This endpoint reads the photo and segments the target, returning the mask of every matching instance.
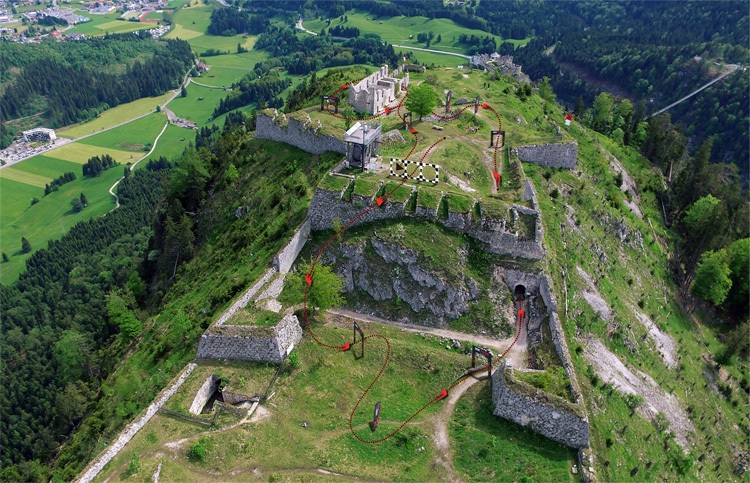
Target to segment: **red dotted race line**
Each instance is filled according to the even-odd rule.
[[[365,440],[356,433],[353,426],[353,418],[359,406],[372,388],[382,375],[390,359],[391,347],[389,340],[385,336],[378,334],[367,335],[364,340],[375,338],[384,339],[387,349],[385,359],[378,373],[367,388],[361,395],[350,414],[349,421],[350,431],[356,439],[365,444],[376,444],[386,441],[398,433],[411,421],[424,410],[436,402],[446,398],[450,390],[461,384],[475,374],[489,369],[505,357],[515,345],[520,336],[524,316],[524,312],[521,308],[521,302],[517,302],[518,326],[514,340],[505,351],[488,364],[468,371],[450,386],[444,389],[415,412],[391,433],[377,440]],[[304,309],[304,316],[306,327],[314,341],[321,346],[339,351],[348,351],[351,347],[350,343],[339,346],[329,344],[322,341],[316,336],[310,325],[307,303],[307,297],[309,289],[312,285],[315,268],[320,258],[331,243],[371,210],[382,205],[395,191],[406,183],[407,178],[403,178],[390,192],[375,198],[370,205],[355,216],[331,237],[325,243],[314,256],[310,270],[305,276],[306,283],[303,297]],[[382,114],[361,118],[349,118],[331,111],[330,106],[326,106],[326,111],[332,116],[347,120],[371,120],[389,114],[394,108],[387,108]],[[409,125],[410,132],[414,137],[414,143],[404,160],[406,160],[414,153],[419,141],[418,132]],[[447,121],[456,119],[471,106],[466,106],[454,115],[448,116],[432,113],[442,120]],[[406,94],[395,108],[397,116],[405,123],[405,117],[401,113],[401,109],[408,94],[408,89]],[[421,157],[420,162],[424,161],[433,148],[447,139],[443,137],[431,145]],[[481,104],[482,108],[491,110],[496,116],[501,131],[502,123],[498,114],[492,107],[486,104]],[[497,158],[498,144],[495,144],[494,154],[495,172],[497,172]],[[344,84],[333,95],[349,88]],[[417,172],[418,165],[408,176],[410,178]]]

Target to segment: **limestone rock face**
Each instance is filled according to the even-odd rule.
[[[481,296],[477,283],[470,277],[464,274],[459,280],[452,278],[448,281],[446,275],[430,267],[428,263],[414,251],[393,242],[384,241],[375,237],[362,244],[341,246],[330,250],[326,256],[342,280],[346,292],[362,291],[377,301],[403,301],[415,312],[421,324],[440,327],[468,312],[470,303]]]

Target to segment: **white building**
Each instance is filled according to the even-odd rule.
[[[54,129],[42,128],[37,128],[27,131],[23,131],[23,136],[24,140],[28,142],[37,141],[53,141],[57,138]]]

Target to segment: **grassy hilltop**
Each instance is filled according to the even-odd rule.
[[[604,481],[619,481],[637,474],[637,479],[699,478],[735,480],[733,446],[741,446],[748,416],[739,396],[721,394],[715,384],[719,371],[710,358],[720,347],[720,330],[685,312],[665,266],[672,234],[662,225],[651,179],[655,175],[647,162],[636,154],[574,123],[562,135],[579,143],[579,167],[574,170],[557,170],[524,164],[518,176],[531,178],[538,189],[545,231],[546,259],[536,266],[552,277],[562,320],[591,421],[595,473]],[[444,455],[431,439],[434,424],[440,422],[439,407],[430,406],[400,435],[379,446],[360,445],[348,432],[348,415],[361,392],[378,370],[385,350],[374,340],[364,361],[322,351],[306,336],[295,351],[300,365],[286,367],[277,381],[273,398],[244,425],[231,415],[222,415],[213,430],[158,414],[98,478],[143,479],[162,462],[162,479],[203,479],[211,475],[234,481],[254,477],[283,480],[327,478],[319,469],[350,477],[420,480],[444,477],[433,464]],[[485,480],[573,481],[574,453],[492,415],[487,385],[481,382],[463,395],[449,419],[450,465],[462,479]],[[365,330],[390,336],[394,360],[354,418],[355,431],[362,435],[374,401],[384,400],[383,429],[388,429],[435,395],[431,394],[461,373],[467,358],[446,350],[444,341],[370,323]],[[502,114],[509,146],[550,138],[552,120],[563,125],[563,111],[535,95],[521,102],[510,79],[493,80],[488,90],[481,87],[488,78],[483,74],[440,70],[426,73],[437,76],[437,90],[448,88],[467,96],[479,94]],[[217,293],[248,285],[259,272],[243,275],[244,285],[226,274],[221,254],[241,224],[230,222],[212,244],[184,268],[167,309],[194,313]],[[253,383],[262,389],[269,375],[268,367],[249,364],[207,365],[178,394],[171,409],[184,411],[192,396],[189,392],[210,373],[224,373],[232,386]],[[486,145],[451,144],[449,139],[466,131],[448,124],[442,133],[431,129],[432,122],[414,123],[422,138],[417,149],[423,150],[441,135],[449,138],[432,156],[449,166],[454,159],[469,159],[488,149]],[[594,362],[605,357],[656,381],[643,396],[631,396],[621,390],[622,382]],[[350,338],[348,322],[314,320],[315,334],[335,344]],[[148,378],[150,365],[137,356],[123,363],[122,373]],[[721,368],[729,385],[737,385],[747,367],[739,360]],[[466,193],[442,180],[438,187],[420,187],[424,190]],[[189,349],[172,358],[172,373],[191,357]],[[474,181],[478,196],[495,199],[480,179]],[[614,182],[624,167],[631,181],[620,186]],[[654,403],[675,413],[657,414],[646,409]],[[250,254],[242,249],[233,262],[238,268]],[[352,232],[352,242],[374,228],[362,227]],[[144,339],[136,354],[147,353],[152,343]],[[448,171],[457,176],[466,167],[459,163]],[[497,200],[517,198],[503,189]],[[367,187],[374,175],[364,175],[360,186]],[[200,281],[217,279],[209,291]],[[486,123],[479,128],[478,140],[486,136]],[[418,248],[429,258],[431,248],[422,244]],[[150,330],[158,337],[161,317]],[[518,161],[512,156],[504,162],[504,168]],[[276,149],[277,143],[264,143],[264,149]],[[413,75],[414,82],[425,81],[425,76]],[[397,127],[388,117],[383,126]],[[672,340],[675,352],[664,349]],[[334,120],[327,129],[339,129]],[[408,246],[409,235],[401,239]]]

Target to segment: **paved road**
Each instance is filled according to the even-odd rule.
[[[470,60],[470,56],[453,52],[444,51],[433,49],[421,48],[409,46],[399,45],[393,44],[393,47],[399,48],[403,48],[420,51],[430,52],[440,54],[451,55],[460,57],[465,59]]]

